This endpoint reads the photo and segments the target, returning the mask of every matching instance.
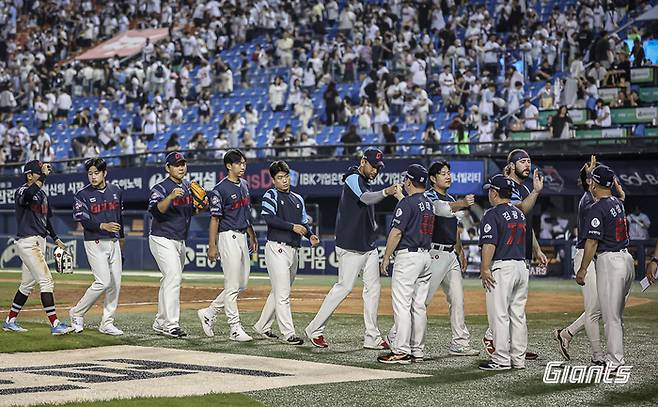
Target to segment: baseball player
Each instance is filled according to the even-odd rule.
[[[462,247],[458,229],[458,220],[452,213],[449,217],[435,216],[430,254],[431,258],[431,274],[430,285],[425,305],[429,306],[436,291],[441,286],[448,302],[452,332],[452,340],[448,350],[451,355],[462,356],[473,356],[478,355],[480,351],[470,348],[470,334],[465,324],[464,317],[464,297],[462,275],[465,271],[467,264]],[[447,161],[433,162],[428,171],[432,187],[425,192],[425,197],[434,202],[448,202],[455,211],[468,207],[474,203],[474,195],[469,195],[462,201],[458,201],[446,192],[452,183],[450,165]],[[393,342],[396,334],[394,326],[388,336],[389,343]]]
[[[399,187],[396,183],[380,191],[371,191],[369,183],[376,178],[380,170],[384,167],[383,154],[379,149],[371,148],[365,150],[358,166],[351,166],[343,177],[344,185],[339,203],[336,224],[336,254],[338,262],[338,281],[327,294],[317,314],[304,330],[312,345],[323,349],[329,346],[323,335],[326,324],[333,312],[352,290],[358,275],[362,272],[364,285],[363,292],[365,333],[363,346],[367,349],[388,349],[388,343],[382,339],[378,326],[377,317],[380,293],[380,284],[378,268],[379,258],[375,243],[378,226],[375,221],[374,212],[374,205],[395,194]]]
[[[483,370],[508,370],[512,368],[523,369],[525,365],[527,345],[527,330],[525,314],[525,306],[527,301],[529,273],[525,260],[526,244],[526,216],[521,210],[511,204],[512,194],[514,188],[513,181],[501,174],[497,174],[489,179],[484,187],[488,192],[488,198],[492,207],[486,211],[481,221],[480,230],[481,261],[480,272],[483,286],[486,291],[486,302],[488,319],[496,346],[491,359],[478,367]]]
[[[596,201],[592,204],[585,217],[584,232],[586,239],[582,261],[576,276],[577,283],[582,286],[588,284],[586,279],[590,262],[595,259],[596,284],[607,341],[606,364],[614,369],[624,364],[623,329],[623,311],[634,277],[634,260],[627,249],[629,242],[627,222],[623,202],[611,194],[615,179],[615,173],[607,166],[599,165],[592,170],[590,190]]]
[[[228,151],[224,156],[224,164],[229,174],[217,184],[209,193],[211,219],[209,229],[209,239],[208,260],[221,260],[224,277],[224,288],[210,306],[197,312],[205,334],[210,337],[214,336],[213,326],[217,315],[223,307],[230,327],[229,339],[240,342],[250,342],[253,338],[246,333],[241,325],[237,302],[238,294],[246,289],[250,271],[250,251],[257,254],[258,242],[250,221],[250,197],[246,180],[242,179],[246,169],[246,157],[240,150],[234,149]]]
[[[505,170],[505,175],[513,181],[512,204],[523,211],[526,217],[527,225],[525,252],[526,260],[529,264],[533,257],[537,259],[541,265],[546,266],[548,261],[539,244],[532,228],[532,210],[540,193],[543,188],[543,177],[541,177],[538,170],[535,170],[533,174],[533,191],[529,190],[525,182],[530,175],[531,165],[532,165],[530,157],[526,151],[521,149],[515,149],[508,154],[507,160],[508,164]],[[488,328],[482,341],[484,346],[484,350],[489,356],[493,355],[495,348],[491,327]],[[526,355],[526,360],[534,360],[538,358],[537,353],[528,351]]]
[[[74,198],[73,215],[74,220],[81,223],[84,230],[84,245],[88,260],[95,280],[74,308],[70,310],[71,325],[77,333],[83,332],[83,317],[101,295],[105,293],[103,316],[98,330],[102,333],[115,336],[122,335],[123,331],[114,325],[114,316],[118,303],[121,282],[122,264],[122,248],[124,236],[122,212],[123,208],[122,189],[115,185],[106,182],[107,172],[107,163],[101,158],[93,158],[86,161],[84,165],[87,172],[89,184],[76,193]]]
[[[391,283],[395,330],[395,339],[390,345],[391,352],[377,358],[380,363],[394,364],[408,364],[414,361],[422,361],[424,356],[425,336],[427,322],[426,303],[430,286],[431,273],[430,268],[431,262],[430,251],[434,225],[434,217],[433,204],[424,194],[428,177],[427,169],[418,164],[412,164],[407,170],[404,181],[404,188],[408,196],[399,201],[396,207],[387,241],[386,248],[380,268],[381,274],[386,275],[391,255],[396,254]]]
[[[654,253],[650,261],[647,265],[645,275],[648,280],[650,284],[654,284],[657,280],[658,262],[658,241],[654,250]]]
[[[187,162],[184,156],[178,152],[170,152],[165,159],[165,167],[168,177],[151,188],[148,210],[152,216],[151,231],[149,237],[149,248],[162,274],[158,300],[158,311],[152,327],[157,333],[174,338],[182,338],[188,335],[179,325],[180,307],[180,289],[185,261],[185,244],[192,215],[197,213],[193,205],[193,199],[190,189],[190,183],[183,179],[187,173]]]
[[[15,321],[18,315],[36,284],[40,285],[40,296],[43,307],[50,322],[52,335],[64,335],[74,330],[57,318],[53,293],[54,284],[52,276],[44,256],[46,245],[46,236],[50,236],[58,247],[66,249],[65,245],[57,236],[51,223],[52,211],[49,205],[46,193],[42,189],[46,178],[51,172],[50,165],[34,160],[25,164],[24,169],[26,183],[15,191],[15,202],[17,225],[17,238],[16,245],[19,256],[22,262],[22,279],[13,301],[8,316],[3,324],[3,330],[11,332],[27,332]]]
[[[310,225],[303,198],[290,190],[290,169],[285,161],[275,161],[270,166],[269,171],[274,183],[275,188],[268,190],[264,195],[262,203],[262,214],[268,226],[267,241],[265,248],[265,259],[272,287],[259,319],[254,326],[254,330],[266,338],[277,339],[276,335],[272,333],[271,327],[276,315],[276,319],[281,332],[287,344],[298,345],[303,344],[303,340],[295,334],[290,306],[290,287],[295,278],[298,267],[298,251],[302,237],[308,237],[314,248],[320,243],[319,239],[314,233]]]

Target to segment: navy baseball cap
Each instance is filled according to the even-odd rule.
[[[602,186],[607,188],[611,188],[614,182],[615,174],[612,169],[605,165],[597,165],[591,173],[591,177],[594,182]]]
[[[24,167],[23,173],[26,174],[37,174],[41,175],[42,174],[42,170],[41,169],[43,164],[41,161],[37,160],[33,160],[28,162],[27,162]]]
[[[374,167],[379,168],[384,168],[383,155],[382,151],[376,148],[369,148],[364,151],[363,157]]]
[[[408,178],[417,183],[424,184],[427,182],[428,177],[428,173],[427,169],[423,166],[419,164],[411,164],[407,169],[405,173],[403,174],[405,178]]]
[[[175,164],[182,161],[187,162],[185,158],[181,153],[177,152],[170,152],[166,157],[166,161],[165,159],[166,164],[171,165]]]
[[[484,184],[483,188],[484,190],[493,189],[497,191],[505,190],[511,192],[513,188],[513,181],[501,174],[496,174],[488,179],[486,183]]]

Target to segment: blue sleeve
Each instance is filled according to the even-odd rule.
[[[496,216],[492,210],[488,210],[485,214],[480,224],[480,230],[479,245],[481,246],[484,244],[491,244],[495,246],[498,244],[498,224]]]
[[[261,215],[276,215],[278,207],[277,206],[277,194],[274,189],[270,189],[264,194],[261,205],[262,209],[261,211]]]
[[[345,182],[347,185],[353,192],[359,199],[361,196],[364,192],[360,184],[360,178],[359,174],[352,174],[346,178]]]
[[[123,239],[124,237],[125,239],[124,223],[123,214],[124,207],[123,202],[123,190],[120,188],[118,188],[119,206],[119,223],[121,226],[121,228],[119,232],[119,238]]]
[[[156,185],[151,189],[151,193],[149,199],[148,207],[148,211],[155,217],[159,219],[163,219],[164,214],[159,211],[157,207],[158,203],[163,200],[166,196],[166,192],[161,185]]]
[[[210,212],[211,216],[219,217],[223,217],[223,202],[220,194],[217,189],[213,189],[208,192],[210,208]]]
[[[596,204],[586,211],[584,218],[585,220],[582,225],[583,231],[582,235],[587,239],[598,240],[602,240],[604,235],[605,226],[604,225],[604,214],[600,206]]]
[[[394,217],[391,223],[391,229],[396,228],[404,232],[409,224],[409,220],[411,215],[411,210],[407,204],[407,197],[397,203],[394,213]]]
[[[315,234],[313,229],[310,223],[310,219],[308,216],[306,209],[304,200],[299,195],[298,197],[302,205],[302,224],[307,230],[309,238],[310,236]]]
[[[30,205],[34,197],[39,191],[39,186],[35,183],[28,187],[24,186],[18,189],[16,193],[15,201],[21,206],[25,207]]]
[[[278,216],[266,214],[263,216],[265,220],[268,227],[287,231],[291,231],[293,228],[293,224],[284,220]]]
[[[101,232],[100,225],[92,220],[89,212],[89,208],[83,196],[78,192],[74,197],[73,216],[74,220],[81,223],[84,229],[91,232]]]
[[[511,204],[516,206],[516,205],[520,204],[523,200],[519,187],[514,186],[512,190],[511,203]]]

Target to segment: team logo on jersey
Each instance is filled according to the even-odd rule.
[[[113,194],[113,199],[117,200],[118,198],[116,194]]]
[[[593,218],[591,222],[591,226],[595,228],[599,226],[600,224],[600,220],[597,218]]]
[[[280,202],[281,205],[284,205],[284,201],[282,199]]]
[[[157,192],[153,192],[151,195],[150,199],[153,200],[157,200],[160,196],[161,195]]]
[[[403,212],[401,208],[398,208],[396,211],[396,217],[400,217],[401,216]]]
[[[297,209],[300,209],[300,205],[298,203],[296,206]]]
[[[234,194],[232,195],[231,196],[232,199],[237,199],[237,194]]]
[[[92,197],[88,199],[90,200],[88,201],[92,202],[96,202],[96,198]]]
[[[74,204],[74,209],[77,211],[81,210],[83,206],[83,205],[80,201],[76,200]]]
[[[220,201],[219,197],[215,195],[213,195],[211,199],[211,203],[214,205],[218,205]]]
[[[484,228],[483,229],[485,233],[488,233],[491,229],[491,225],[489,224],[485,224]]]

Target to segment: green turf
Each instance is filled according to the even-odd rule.
[[[210,394],[203,396],[190,396],[171,398],[140,398],[106,401],[90,403],[69,403],[61,405],[69,407],[88,406],[92,405],[98,407],[207,407],[223,406],[230,407],[249,407],[260,406],[264,405],[248,396],[240,394]],[[43,404],[39,406],[50,406],[50,404]]]
[[[642,295],[637,284],[632,289],[633,295],[654,300],[648,304],[627,308],[625,314],[626,363],[633,366],[629,384],[555,385],[542,383],[545,363],[562,360],[551,336],[552,329],[571,323],[579,315],[563,313],[528,314],[529,348],[540,353],[540,360],[528,362],[525,370],[494,373],[479,371],[476,366],[484,357],[450,357],[446,350],[451,335],[448,317],[431,317],[429,321],[426,350],[429,357],[425,362],[408,366],[387,366],[376,362],[377,351],[362,350],[363,321],[360,315],[333,315],[325,332],[331,348],[319,349],[307,345],[297,347],[260,339],[250,343],[240,344],[227,340],[228,328],[224,318],[218,318],[215,338],[205,338],[193,310],[185,310],[181,316],[182,326],[191,334],[187,340],[174,340],[155,335],[150,329],[154,314],[117,314],[117,324],[127,333],[124,337],[106,339],[125,344],[266,356],[381,369],[391,369],[431,375],[425,378],[304,386],[250,392],[248,396],[268,406],[302,407],[313,406],[396,406],[479,405],[483,406],[508,405],[528,406],[595,405],[658,406],[658,359],[655,342],[658,335],[658,290],[655,286]],[[16,351],[29,342],[29,350],[52,349],[53,343],[64,348],[98,346],[99,334],[93,331],[99,317],[90,317],[85,321],[90,324],[83,334],[60,338],[51,338],[47,334],[30,336],[30,341],[15,342],[16,334],[0,333],[0,350],[10,346]],[[551,280],[531,280],[531,290],[566,292],[578,292],[579,288],[573,281]],[[571,344],[572,364],[589,364],[590,355],[589,344],[583,332]],[[479,341],[487,326],[486,316],[466,316],[474,347],[481,348]],[[294,320],[298,333],[302,333],[313,314],[294,313]],[[241,317],[247,332],[259,316],[256,312],[244,312]],[[392,325],[392,317],[383,316],[378,320],[383,333]],[[1,297],[11,290],[3,282],[0,286]],[[478,287],[478,280],[466,280],[466,287]],[[444,301],[440,294],[434,301]],[[311,276],[306,281],[317,281]],[[325,277],[317,280],[332,280]]]

